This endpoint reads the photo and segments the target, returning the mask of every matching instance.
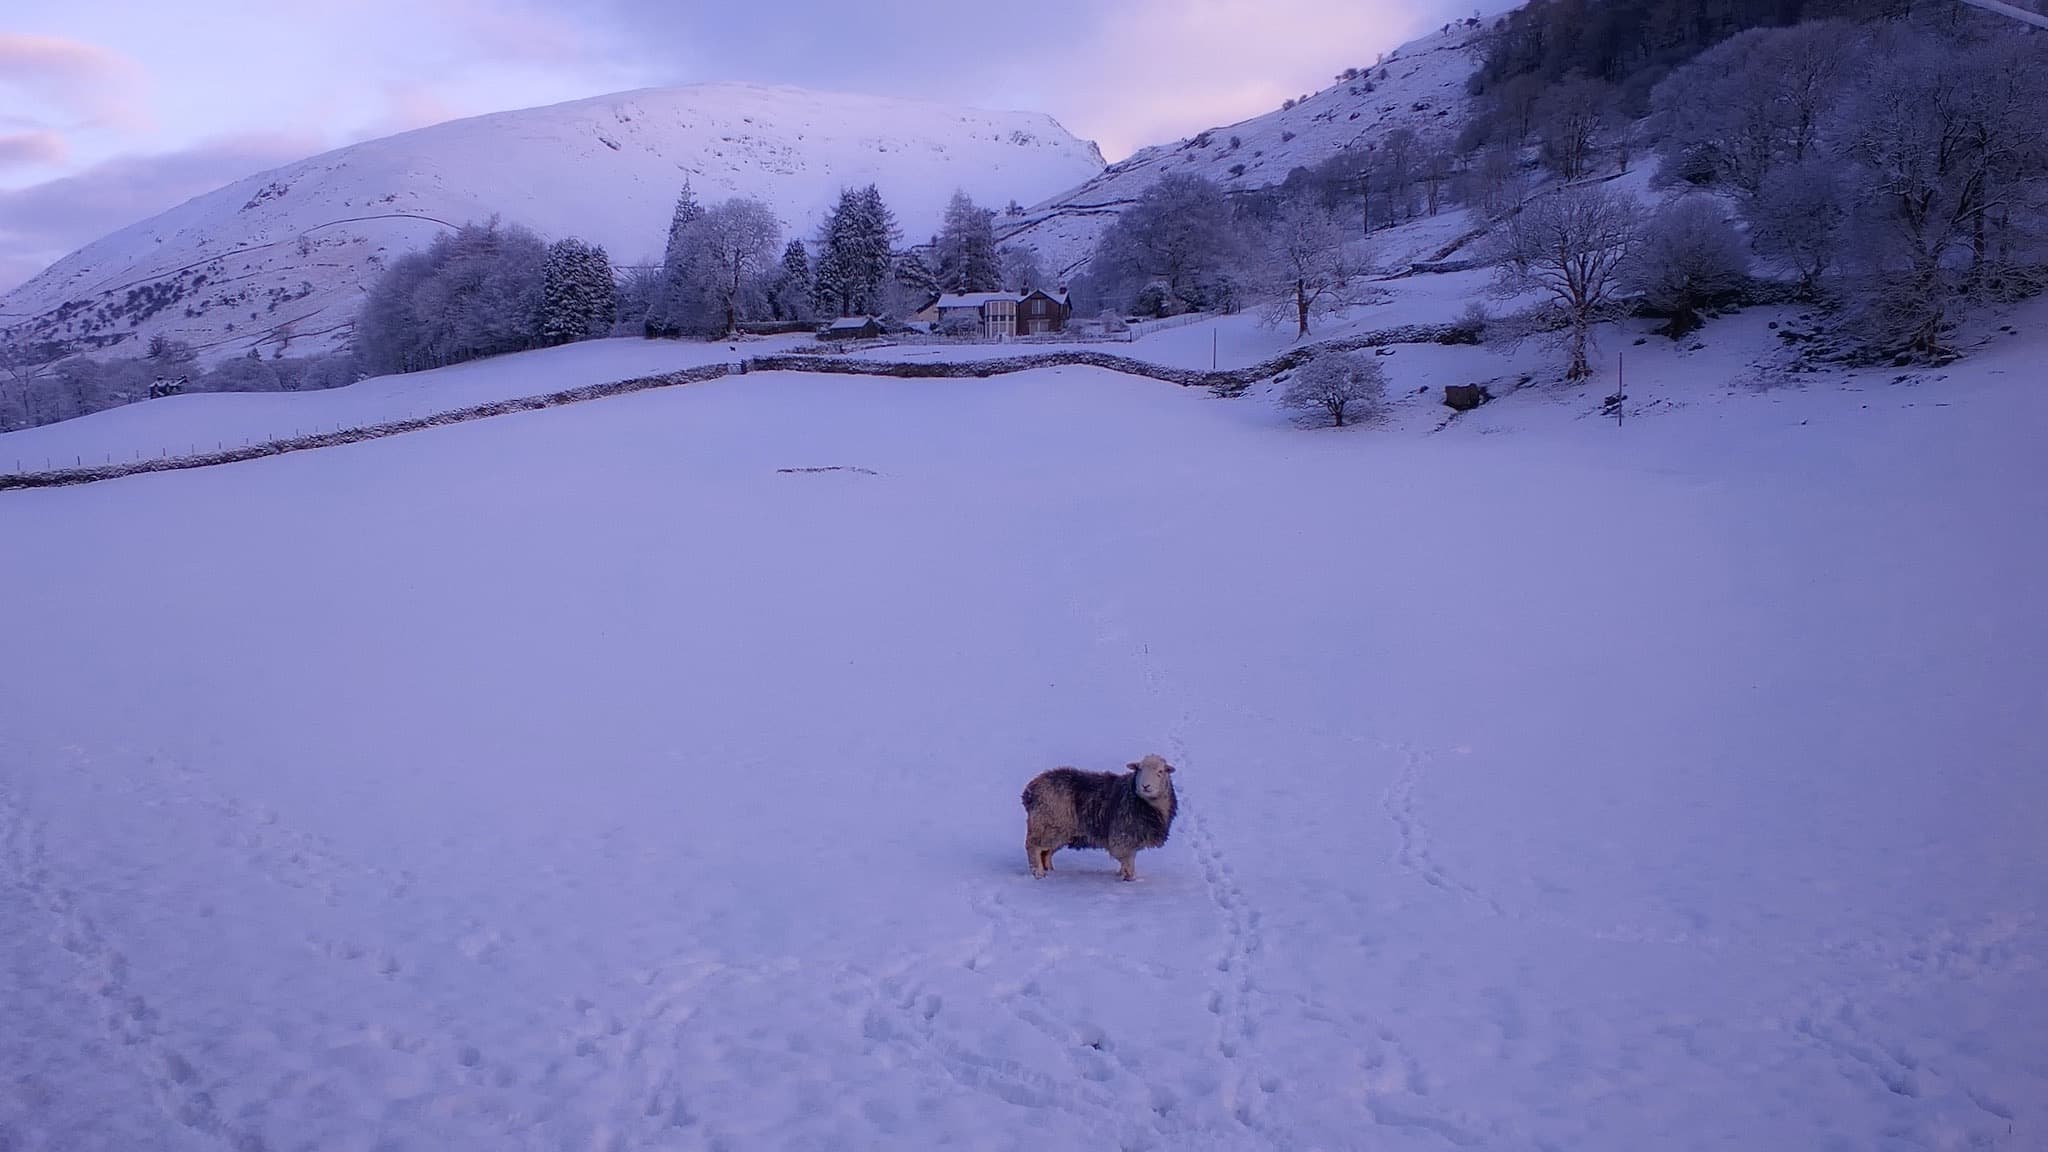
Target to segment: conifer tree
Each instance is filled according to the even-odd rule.
[[[687,326],[696,310],[691,283],[692,253],[690,247],[691,226],[704,214],[689,182],[686,178],[673,212],[664,259],[662,276],[650,306],[646,322],[647,334],[651,336],[673,336]]]
[[[964,191],[956,191],[948,206],[936,245],[939,283],[945,290],[955,292],[981,292],[997,290],[1001,285],[1001,267],[994,234],[992,212],[978,207]]]

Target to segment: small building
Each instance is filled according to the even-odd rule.
[[[873,316],[857,316],[837,318],[818,333],[819,340],[851,340],[880,338],[884,333],[883,325]]]

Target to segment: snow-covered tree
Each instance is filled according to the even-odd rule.
[[[1845,132],[1845,152],[1856,164],[1855,248],[1864,266],[1856,305],[1873,346],[1924,356],[1945,355],[1947,337],[1966,298],[2017,277],[2041,254],[2028,252],[2048,194],[2048,55],[2020,37],[1976,42],[1901,32],[1895,47],[1877,54],[1856,83]]]
[[[762,202],[749,198],[735,198],[708,208],[689,228],[686,240],[692,254],[688,279],[699,298],[709,302],[708,322],[700,330],[715,337],[730,336],[747,316],[749,289],[754,287],[772,264],[782,228],[774,213]]]
[[[604,249],[571,237],[550,244],[545,262],[539,341],[544,345],[559,345],[607,334],[617,316],[617,291],[612,266]]]
[[[663,262],[663,274],[647,314],[646,329],[649,336],[671,336],[699,321],[704,310],[703,301],[693,296],[693,254],[689,244],[690,228],[703,214],[703,209],[696,199],[690,183],[686,178],[673,211]]]
[[[1456,154],[1447,139],[1431,136],[1423,141],[1417,165],[1417,182],[1424,194],[1424,206],[1427,214],[1432,217],[1438,214],[1443,203],[1445,192],[1456,170]]]
[[[1299,369],[1283,391],[1279,400],[1280,406],[1300,413],[1302,421],[1341,427],[1369,418],[1384,406],[1386,385],[1384,372],[1374,357],[1360,352],[1328,352],[1315,357]]]
[[[1603,81],[1582,77],[1574,77],[1558,82],[1538,100],[1535,111],[1536,128],[1541,140],[1544,160],[1565,181],[1577,180],[1590,173],[1593,156],[1614,100],[1611,86]]]
[[[1844,243],[1850,208],[1848,184],[1836,163],[1814,157],[1803,162],[1773,168],[1763,181],[1757,195],[1746,202],[1743,209],[1750,225],[1750,239],[1758,254],[1786,261],[1799,275],[1802,295],[1813,297],[1837,262]]]
[[[1259,229],[1255,242],[1258,286],[1267,299],[1260,318],[1269,326],[1293,322],[1299,339],[1309,333],[1312,320],[1346,305],[1353,273],[1347,264],[1342,231],[1329,211],[1312,198],[1290,198],[1283,202],[1274,219]]]
[[[784,249],[771,296],[773,310],[776,318],[788,320],[809,320],[814,313],[812,306],[813,281],[809,256],[801,238],[792,238]]]
[[[937,279],[919,251],[911,249],[898,254],[893,264],[890,277],[884,288],[879,311],[884,315],[900,320],[925,305],[940,290]]]
[[[1625,285],[1639,293],[1649,310],[1670,317],[1665,332],[1675,340],[1700,326],[1699,309],[1739,287],[1748,275],[1749,257],[1741,236],[1716,202],[1705,195],[1685,196],[1650,217],[1642,228],[1640,238],[1623,272]]]
[[[1036,250],[1022,245],[1006,245],[998,250],[998,261],[1001,270],[999,288],[1007,291],[1024,292],[1039,288],[1050,290],[1055,287],[1048,277]]]
[[[1788,28],[1750,29],[1707,50],[1658,84],[1651,96],[1651,108],[1668,171],[1689,180],[1719,180],[1747,194],[1756,194],[1773,166],[1804,161],[1820,147],[1825,123],[1841,95],[1848,68],[1858,56],[1853,30],[1835,23],[1811,23]]]
[[[501,225],[494,219],[439,236],[425,251],[409,253],[393,263],[371,289],[355,327],[357,351],[368,370],[379,372],[413,371],[533,347],[538,337],[547,248],[532,232],[515,225]]]
[[[1499,268],[1495,287],[1500,296],[1513,297],[1535,292],[1562,319],[1567,360],[1566,379],[1577,380],[1591,375],[1589,353],[1594,325],[1620,315],[1621,271],[1636,247],[1641,210],[1632,198],[1599,184],[1558,190],[1526,205],[1502,224],[1498,244]]]
[[[994,213],[977,206],[965,192],[956,190],[946,210],[941,230],[935,242],[937,284],[945,290],[952,292],[984,292],[1000,288],[1001,271],[993,227]]]
[[[814,279],[814,301],[821,313],[835,316],[865,314],[877,309],[890,271],[898,232],[893,214],[886,206],[875,184],[845,190],[823,224],[819,240],[820,253]]]
[[[1424,147],[1421,137],[1414,130],[1399,126],[1381,138],[1373,153],[1370,191],[1377,193],[1383,201],[1378,217],[1382,227],[1413,217],[1415,210],[1414,194]]]
[[[647,316],[661,294],[665,270],[661,265],[644,264],[619,267],[616,291],[616,318],[612,330],[613,335],[648,334]]]
[[[1142,307],[1165,314],[1225,305],[1241,252],[1230,205],[1219,185],[1199,176],[1171,173],[1156,181],[1101,235],[1090,261],[1089,273],[1105,299],[1120,307]]]

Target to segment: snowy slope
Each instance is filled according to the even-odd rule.
[[[1206,131],[1174,143],[1144,148],[1076,187],[1028,209],[1024,216],[998,218],[1002,241],[1030,246],[1039,252],[1049,269],[1069,276],[1084,265],[1098,236],[1118,214],[1164,174],[1202,175],[1229,190],[1261,188],[1282,182],[1294,168],[1321,163],[1339,151],[1372,143],[1399,126],[1424,134],[1456,136],[1469,103],[1466,83],[1482,59],[1487,27],[1459,23],[1393,50],[1358,79],[1339,82],[1286,109]]]
[[[113,353],[137,355],[155,333],[191,341],[217,356],[276,346],[289,328],[291,352],[318,351],[350,318],[379,266],[428,241],[444,227],[497,214],[554,238],[573,234],[601,244],[621,263],[659,258],[676,193],[686,176],[706,203],[738,194],[760,197],[779,213],[787,231],[807,234],[844,186],[877,182],[910,239],[931,233],[956,186],[987,202],[1039,199],[1101,171],[1101,154],[1046,116],[743,84],[711,84],[633,92],[456,121],[359,144],[245,179],[94,242],[0,300],[0,313],[33,317],[16,335],[74,340],[123,336]]]
[[[0,496],[0,537],[34,562],[0,566],[8,658],[0,661],[0,1140],[9,1149],[292,1147],[387,1149],[1569,1149],[2033,1149],[2048,1126],[2048,927],[2041,910],[2048,619],[2025,591],[2048,582],[2048,399],[2032,383],[2039,342],[1999,335],[1963,363],[1899,382],[1877,373],[1756,394],[1733,375],[1742,357],[1650,345],[1628,425],[1589,418],[1584,390],[1519,392],[1434,434],[1296,432],[1265,405],[1078,369],[966,382],[755,375],[227,467]],[[1181,766],[1182,821],[1125,886],[1100,854],[1063,853],[1045,882],[1025,876],[1018,788],[1047,765],[1113,766],[1153,749]],[[1484,349],[1426,348],[1387,359],[1396,386],[1502,370]],[[1731,350],[1772,340],[1753,311]]]

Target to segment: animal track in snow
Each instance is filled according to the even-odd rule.
[[[232,1123],[217,1107],[199,1066],[173,1045],[163,1032],[158,1011],[130,985],[128,959],[102,933],[74,896],[57,879],[47,860],[41,830],[5,787],[0,784],[0,882],[12,883],[48,919],[50,939],[70,955],[79,971],[79,984],[100,1004],[100,1026],[117,1046],[133,1052],[143,1074],[154,1087],[158,1106],[179,1125],[234,1149],[261,1147],[255,1135]]]
[[[1428,756],[1406,746],[1395,749],[1402,758],[1402,769],[1384,794],[1383,804],[1398,833],[1396,860],[1402,867],[1433,887],[1476,903],[1496,916],[1506,916],[1506,910],[1493,898],[1448,873],[1431,853],[1427,827],[1422,818],[1416,794]]]

